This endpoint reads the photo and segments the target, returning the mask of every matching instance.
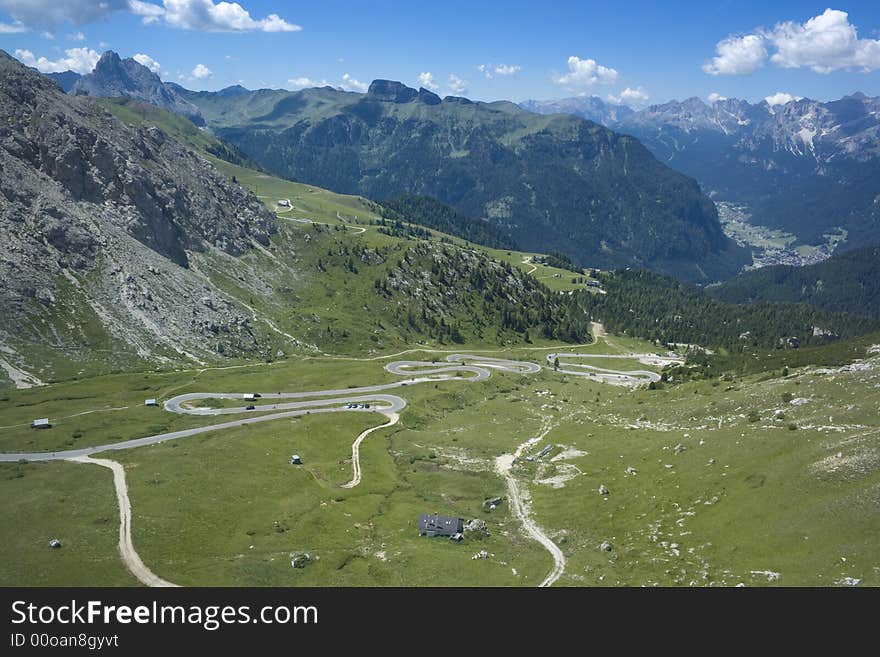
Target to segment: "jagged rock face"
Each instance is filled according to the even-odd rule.
[[[408,87],[402,83],[397,81],[385,80],[379,79],[372,82],[368,89],[367,95],[370,99],[400,103],[406,103],[416,98],[419,94],[415,89]]]
[[[65,95],[53,82],[0,52],[0,233],[0,302],[4,311],[0,324],[0,343],[47,340],[66,349],[73,340],[51,325],[50,317],[64,305],[73,317],[96,316],[107,334],[142,358],[159,353],[205,355],[221,344],[228,355],[256,349],[258,340],[246,314],[190,267],[191,253],[215,250],[232,258],[245,252],[256,242],[265,245],[276,228],[274,217],[254,196],[215,171],[211,164],[154,128],[133,128],[122,124],[90,99]],[[216,300],[209,304],[193,302],[206,296]]]
[[[197,107],[180,96],[172,86],[162,82],[158,75],[132,58],[122,59],[113,51],[108,51],[103,54],[92,73],[80,77],[73,86],[72,91],[75,95],[87,95],[99,97],[129,97],[142,100],[185,116],[198,125],[203,125],[204,122]]]

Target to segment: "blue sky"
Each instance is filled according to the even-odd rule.
[[[485,100],[551,99],[581,94],[620,99],[634,105],[713,94],[756,101],[777,93],[829,100],[858,90],[880,96],[880,2],[741,1],[693,2],[503,2],[445,0],[437,3],[326,0],[308,3],[256,0],[222,4],[201,0],[0,0],[0,47],[45,71],[71,67],[87,70],[97,54],[111,48],[124,57],[137,55],[164,78],[194,89],[217,89],[236,83],[249,87],[291,88],[324,83],[359,91],[374,78],[398,79],[410,85],[434,87],[441,95],[453,93]]]

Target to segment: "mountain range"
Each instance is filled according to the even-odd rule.
[[[571,305],[571,297],[554,293],[523,271],[447,238],[416,239],[385,234],[379,224],[384,209],[369,201],[277,179],[253,168],[237,151],[183,117],[136,99],[65,94],[57,84],[0,51],[0,262],[0,367],[23,385],[118,371],[150,369],[174,364],[279,358],[290,353],[316,353],[325,345],[362,352],[421,341],[506,343],[529,342],[529,335],[582,342],[589,339],[588,319]],[[413,201],[432,219],[454,228],[462,219],[447,209]],[[269,209],[292,211],[310,216],[291,221]],[[265,202],[239,183],[239,178],[260,189]],[[360,228],[349,232],[345,220],[369,226]]]
[[[157,106],[187,117],[198,126],[204,123],[197,107],[187,101],[178,91],[183,89],[175,84],[163,82],[158,75],[132,58],[122,59],[114,51],[108,51],[103,54],[92,72],[78,78],[69,91],[75,95],[83,95],[101,97],[127,97],[145,101]]]
[[[847,237],[844,247],[853,248],[880,242],[880,113],[880,99],[856,93],[836,101],[822,102],[804,98],[773,105],[767,99],[755,104],[735,99],[720,99],[708,104],[697,97],[652,106],[638,111],[604,102],[595,97],[540,103],[529,101],[522,104],[529,110],[544,113],[572,113],[638,138],[659,160],[699,181],[703,190],[714,199],[745,205],[753,223],[794,233],[802,244],[823,243],[823,235],[843,229]]]
[[[106,52],[92,73],[77,80],[72,93],[111,97],[127,95],[194,118],[269,172],[343,193],[363,195],[379,201],[406,193],[434,197],[472,220],[483,222],[524,249],[564,252],[580,264],[604,268],[624,266],[648,267],[703,284],[733,275],[750,260],[748,253],[724,235],[714,206],[694,181],[659,163],[639,141],[573,116],[545,116],[525,111],[510,102],[483,103],[452,96],[441,98],[427,89],[413,89],[395,81],[375,80],[365,95],[326,87],[293,92],[282,90],[248,90],[237,85],[217,92],[194,92],[164,81],[139,63]]]
[[[184,115],[214,132],[261,166],[285,177],[380,200],[407,193],[433,197],[455,208],[459,214],[530,250],[564,252],[580,264],[604,268],[630,266],[649,268],[699,283],[731,277],[749,258],[722,234],[713,206],[704,196],[737,205],[737,215],[753,224],[792,233],[798,245],[823,245],[825,253],[832,248],[831,233],[842,250],[880,242],[880,140],[880,100],[857,93],[829,103],[799,98],[786,103],[750,102],[734,99],[673,101],[639,110],[588,96],[548,101],[482,103],[451,96],[444,98],[391,81],[376,80],[365,95],[326,87],[293,92],[267,89],[252,91],[238,85],[216,92],[194,92],[162,79],[141,64],[108,51],[92,73],[75,80],[54,78],[76,94],[135,97]],[[643,147],[659,161],[697,181],[701,189],[659,165]]]

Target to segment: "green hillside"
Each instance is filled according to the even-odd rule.
[[[531,114],[508,102],[479,103],[459,98],[442,99],[428,91],[416,91],[396,82],[376,81],[366,95],[324,88],[290,92],[265,90],[232,95],[188,92],[186,98],[199,107],[209,126],[218,136],[232,143],[265,168],[283,176],[340,192],[382,199],[404,194],[428,195],[454,207],[461,214],[505,234],[523,249],[565,252],[579,264],[603,267],[634,265],[653,268],[691,280],[711,282],[734,274],[749,257],[723,235],[713,204],[701,194],[696,183],[661,164],[636,140],[572,116]]]
[[[762,302],[749,305],[740,305],[717,300],[703,290],[657,274],[635,270],[618,270],[600,276],[607,294],[599,295],[579,294],[585,309],[593,318],[604,323],[610,331],[632,335],[665,344],[672,343],[694,344],[739,353],[745,350],[788,347],[789,338],[796,338],[799,346],[823,345],[841,338],[850,338],[871,332],[880,326],[877,321],[854,315],[824,311],[801,304],[785,302]]]
[[[820,263],[802,267],[778,265],[766,267],[746,272],[720,285],[707,288],[713,297],[727,302],[745,304],[770,301],[802,303],[831,312],[844,312],[880,320],[880,247],[868,247],[839,253]]]

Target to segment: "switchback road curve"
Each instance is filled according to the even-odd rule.
[[[198,392],[181,394],[167,400],[164,405],[166,412],[212,417],[244,415],[242,418],[209,425],[90,447],[52,452],[0,453],[0,462],[34,462],[62,460],[100,465],[112,469],[120,510],[119,552],[131,573],[147,586],[174,586],[150,571],[140,559],[132,544],[130,503],[122,465],[112,460],[90,458],[101,452],[130,449],[256,423],[317,413],[350,412],[372,412],[384,415],[388,422],[363,431],[352,443],[352,479],[341,487],[353,488],[361,482],[359,445],[371,432],[395,425],[407,403],[404,398],[384,391],[427,382],[448,381],[478,382],[488,379],[496,371],[525,375],[539,373],[542,367],[536,363],[466,354],[451,354],[443,361],[398,360],[385,365],[386,372],[406,378],[400,381],[369,386],[301,392],[260,393],[260,404],[219,408],[194,407],[191,402],[209,399],[246,401],[243,393]],[[582,368],[578,370],[563,369],[563,360],[582,358],[614,358],[647,356],[633,354],[628,356],[554,353],[547,356],[547,362],[553,364],[559,359],[559,372],[580,376],[589,376],[599,381],[628,385],[636,385],[661,378],[656,373],[648,371],[623,372],[582,364],[565,363],[565,367]],[[554,560],[554,568],[540,585],[549,586],[561,576],[565,562],[558,547],[528,516],[525,508],[517,504],[517,514],[528,534],[547,548]],[[541,440],[547,431],[543,435],[527,440],[514,455],[499,456],[499,473],[507,480],[512,498],[519,499],[519,489],[509,469],[526,446]]]

